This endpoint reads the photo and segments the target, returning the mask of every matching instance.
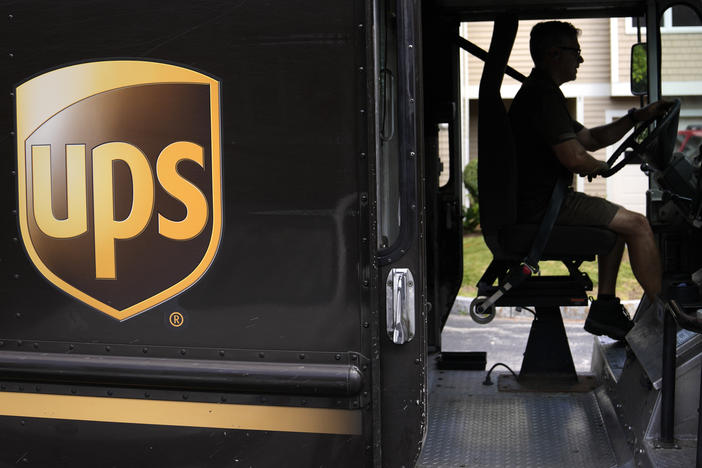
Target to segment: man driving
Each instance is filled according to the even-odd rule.
[[[645,121],[664,113],[670,104],[662,100],[640,109],[630,110],[627,116],[609,124],[589,129],[572,119],[567,108],[566,100],[559,88],[563,83],[575,80],[579,65],[584,62],[578,40],[580,31],[568,22],[550,21],[536,24],[531,31],[530,52],[535,67],[515,97],[509,111],[509,117],[517,148],[519,202],[518,215],[520,222],[539,223],[543,217],[558,177],[567,177],[572,181],[572,174],[583,176],[597,176],[609,168],[606,162],[597,159],[588,153],[618,142],[637,122]],[[598,298],[592,302],[585,324],[585,330],[596,335],[605,335],[618,340],[623,339],[633,325],[616,295],[616,281],[625,243],[628,248],[633,273],[649,298],[657,299],[661,289],[661,268],[659,255],[647,217],[600,198],[573,191],[571,187],[566,193],[555,224],[605,227],[618,234],[618,241],[609,253],[598,256]]]

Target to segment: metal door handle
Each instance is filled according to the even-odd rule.
[[[388,336],[395,344],[402,344],[411,341],[415,334],[415,305],[414,282],[413,276],[410,270],[406,268],[395,268],[390,271],[387,278],[386,287],[386,327]]]

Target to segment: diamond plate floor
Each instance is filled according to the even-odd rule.
[[[428,434],[417,466],[443,468],[466,467],[512,467],[527,468],[531,467],[606,468],[616,466],[615,459],[594,393],[566,394],[515,393],[498,393],[496,385],[484,387],[481,383],[486,372],[454,371],[432,371],[430,375],[429,418]]]

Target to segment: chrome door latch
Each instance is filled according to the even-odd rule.
[[[412,273],[408,268],[394,268],[389,272],[386,283],[386,325],[388,337],[396,344],[402,344],[411,341],[415,334],[415,285]]]

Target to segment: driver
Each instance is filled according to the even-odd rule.
[[[521,222],[539,223],[544,214],[558,177],[567,177],[572,181],[572,174],[583,176],[597,176],[608,169],[607,163],[597,159],[588,153],[618,142],[637,122],[645,121],[664,113],[670,104],[661,100],[643,108],[630,110],[626,117],[605,125],[589,129],[572,119],[567,108],[565,98],[559,88],[561,84],[575,79],[579,65],[583,63],[578,38],[581,31],[568,22],[550,21],[536,24],[531,31],[530,51],[535,67],[515,97],[508,113],[517,148],[519,202],[518,217]],[[606,227],[618,234],[618,241],[609,253],[598,257],[599,288],[597,300],[592,302],[585,324],[585,330],[596,335],[606,335],[618,340],[622,339],[634,325],[616,295],[616,281],[625,243],[628,248],[633,273],[649,298],[656,299],[661,291],[661,268],[659,255],[650,226],[646,217],[605,200],[573,191],[571,187],[565,196],[556,224]]]

